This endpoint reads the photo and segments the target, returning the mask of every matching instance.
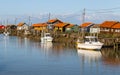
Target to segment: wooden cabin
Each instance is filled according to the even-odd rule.
[[[111,33],[112,32],[111,27],[120,22],[117,21],[106,21],[101,24],[100,25],[100,32],[109,33]]]
[[[4,25],[0,25],[0,30],[3,29],[5,29],[5,26]]]
[[[81,30],[80,28],[81,32],[90,32],[90,27],[94,25],[94,24],[90,22],[86,22],[80,25]]]
[[[22,22],[17,25],[17,30],[29,30],[29,27],[26,23]]]
[[[90,33],[100,33],[100,24],[94,24],[94,25],[90,27]]]
[[[53,29],[55,24],[62,23],[64,23],[62,21],[56,18],[57,19],[51,19],[47,21],[48,27],[48,29]]]
[[[116,33],[120,33],[120,22],[116,24],[111,27],[111,32]]]
[[[72,30],[72,26],[73,28],[74,24],[70,24],[65,27],[65,32],[71,32]]]
[[[67,26],[66,27],[65,33],[66,32],[78,32],[79,30],[79,26],[78,25],[70,24]]]
[[[17,28],[17,26],[15,25],[10,25],[10,29],[16,30]]]
[[[4,25],[0,25],[0,33],[3,33],[6,27]]]
[[[47,23],[36,23],[38,24],[34,24],[32,25],[34,30],[41,31],[48,31],[47,25],[48,27]]]
[[[54,25],[54,31],[56,31],[65,32],[65,27],[69,25],[69,23],[58,23]]]

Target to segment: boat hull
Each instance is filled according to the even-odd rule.
[[[42,39],[41,37],[41,42],[52,42],[53,38],[49,37],[43,37]]]
[[[4,32],[3,34],[6,36],[10,35],[9,34],[9,32]]]
[[[78,43],[77,46],[77,48],[81,49],[85,49],[96,50],[100,50],[101,49],[103,44],[102,43],[98,44],[88,44],[82,43]]]

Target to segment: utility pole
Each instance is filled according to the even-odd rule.
[[[17,23],[17,18],[15,18],[15,26]]]
[[[83,24],[85,21],[85,19],[86,11],[84,7],[82,15],[83,16],[82,21]]]
[[[49,32],[52,28],[52,24],[48,24],[48,30]],[[51,13],[49,13],[48,16],[48,22],[51,18]]]
[[[85,21],[85,16],[86,12],[85,14],[85,8],[83,9],[82,18],[82,25]],[[82,28],[82,39],[85,35],[85,30],[86,29]]]
[[[1,17],[0,23],[2,26],[2,19]]]
[[[30,20],[31,17],[29,15],[29,27],[31,23],[31,18]]]
[[[6,24],[7,26],[8,24],[8,18]]]
[[[49,21],[51,17],[51,13],[49,13],[48,18]]]

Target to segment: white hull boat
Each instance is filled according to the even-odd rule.
[[[50,34],[51,33],[44,33],[42,37],[41,38],[41,42],[45,43],[46,42],[52,42],[53,38],[52,37]]]
[[[9,34],[9,32],[4,32],[3,34],[6,36],[10,35]]]
[[[102,48],[103,44],[104,43],[99,42],[95,36],[86,36],[83,40],[85,41],[83,42],[79,42],[79,39],[77,42],[77,48],[82,49],[87,49],[96,50],[100,50]]]

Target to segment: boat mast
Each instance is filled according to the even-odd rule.
[[[85,16],[86,12],[85,14],[85,8],[83,9],[82,18],[82,25],[85,21]],[[85,35],[85,30],[86,29],[82,28],[82,39]]]
[[[83,19],[82,17],[82,23],[86,22],[85,21],[85,17],[86,13],[85,14],[85,9],[84,7],[82,15]]]
[[[51,13],[49,13],[48,18],[49,21],[51,17]]]

